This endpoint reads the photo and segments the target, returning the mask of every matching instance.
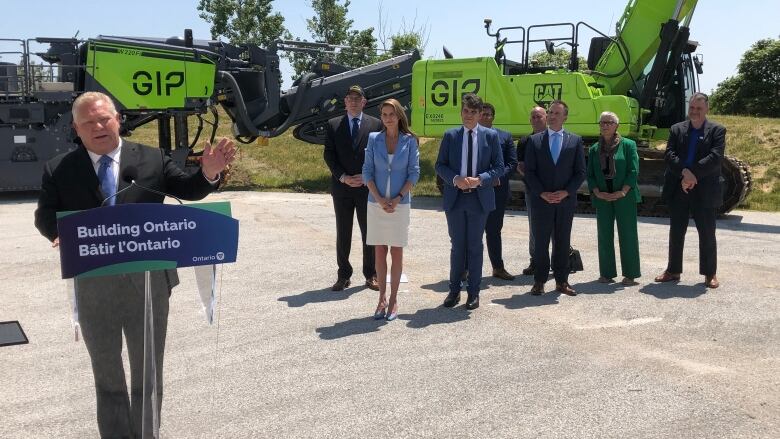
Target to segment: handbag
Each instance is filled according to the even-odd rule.
[[[579,271],[583,271],[583,263],[581,257],[580,252],[572,247],[570,247],[569,256],[569,268],[571,273]]]

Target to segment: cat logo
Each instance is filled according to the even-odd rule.
[[[541,83],[534,85],[534,101],[541,107],[547,108],[552,101],[561,99],[562,93],[562,83]]]

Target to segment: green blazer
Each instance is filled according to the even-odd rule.
[[[627,196],[633,196],[636,202],[641,202],[641,197],[637,183],[639,162],[636,143],[632,139],[622,138],[618,146],[614,156],[616,173],[613,182],[613,187],[616,191],[621,189],[625,185],[632,187]],[[599,156],[600,146],[598,142],[590,147],[589,151],[587,171],[587,179],[589,191],[592,195],[593,190],[597,188],[601,191],[607,192],[606,180],[600,166]],[[592,205],[597,208],[608,202],[591,195]]]

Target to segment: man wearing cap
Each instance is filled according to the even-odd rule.
[[[337,256],[338,272],[337,279],[331,289],[338,292],[350,286],[350,278],[354,271],[349,261],[351,246],[353,219],[355,212],[360,227],[363,246],[363,273],[366,279],[366,287],[375,290],[380,290],[376,278],[374,247],[366,245],[366,219],[368,192],[362,181],[362,167],[369,133],[381,131],[382,125],[379,119],[363,113],[363,109],[367,101],[363,89],[357,85],[353,85],[349,89],[344,99],[346,114],[329,120],[326,129],[326,141],[324,147],[324,159],[331,172],[331,192],[334,204],[337,232]]]

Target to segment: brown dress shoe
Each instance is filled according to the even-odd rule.
[[[719,282],[715,274],[711,276],[705,276],[705,286],[708,288],[712,288],[712,289],[720,287],[719,286]]]
[[[556,291],[569,296],[575,296],[577,295],[576,291],[572,288],[568,282],[564,282],[556,284]]]
[[[531,295],[536,295],[534,296],[542,295],[544,292],[544,283],[540,282],[535,282],[530,292]]]
[[[501,269],[493,269],[492,276],[501,279],[510,281],[515,279],[515,276],[514,276],[507,272],[504,268],[499,268]]]
[[[332,291],[341,291],[350,286],[350,279],[346,278],[339,278],[333,285],[331,288]]]
[[[367,279],[366,280],[365,286],[370,289],[375,291],[379,291],[379,285],[376,277],[375,276]]]
[[[655,282],[663,283],[661,282],[679,281],[680,279],[680,274],[674,274],[667,271],[664,271],[663,273],[655,278]]]

